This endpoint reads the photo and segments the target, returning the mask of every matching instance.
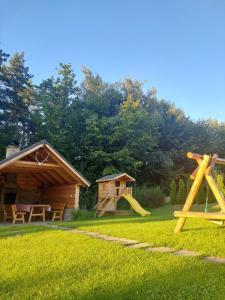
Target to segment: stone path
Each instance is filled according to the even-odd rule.
[[[115,237],[98,233],[99,232],[92,232],[76,229],[58,226],[49,224],[48,227],[58,229],[88,236],[102,240],[118,243],[123,245],[127,248],[134,249],[141,249],[148,252],[169,253],[175,256],[197,257],[205,261],[213,263],[225,264],[225,258],[221,257],[209,256],[202,256],[200,253],[193,251],[183,249],[179,250],[173,249],[175,248],[161,246],[161,247],[156,246],[155,247],[153,243],[142,242],[125,238]]]

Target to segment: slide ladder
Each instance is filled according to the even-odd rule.
[[[113,201],[114,203],[114,198],[108,198],[104,199],[101,203],[100,201],[100,208],[98,205],[97,210],[99,211],[98,214],[99,217],[103,216],[107,211],[105,208],[105,206],[107,206],[111,204]]]
[[[142,208],[141,206],[136,199],[131,196],[131,195],[127,193],[123,193],[121,197],[125,198],[131,206],[133,210],[142,216],[149,216],[151,213]]]

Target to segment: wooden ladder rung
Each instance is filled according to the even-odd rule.
[[[188,212],[182,211],[174,211],[174,216],[177,217],[182,217],[199,218],[213,220],[225,220],[225,213],[215,212],[194,212],[186,211]]]

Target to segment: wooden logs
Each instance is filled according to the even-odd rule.
[[[183,212],[185,212],[189,211],[193,203],[195,196],[196,196],[200,186],[206,170],[208,166],[210,160],[210,156],[206,155],[204,155],[201,165],[200,165],[197,173],[192,186],[190,190],[189,194],[183,208]],[[186,217],[180,217],[175,228],[174,232],[176,233],[180,232],[185,223]]]
[[[188,151],[187,156],[188,158],[196,160],[203,159],[203,155],[195,153],[189,152]],[[225,162],[225,159],[217,157],[216,160],[216,164],[223,164],[224,166]]]
[[[225,213],[215,212],[200,212],[186,211],[188,212],[180,211],[174,211],[174,215],[175,217],[184,218],[188,217],[193,218],[198,218],[212,220],[225,220]]]

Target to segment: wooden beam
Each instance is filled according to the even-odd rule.
[[[218,186],[216,182],[212,176],[211,174],[209,175],[205,175],[207,181],[214,195],[220,206],[222,211],[225,212],[225,200],[221,191],[220,191]]]
[[[175,217],[184,218],[188,217],[193,218],[198,218],[212,220],[225,220],[225,213],[215,212],[196,212],[186,211],[188,212],[182,211],[174,211],[174,215]]]
[[[57,183],[61,185],[66,183],[64,182],[66,181],[62,180],[59,176],[58,177],[56,173],[52,171],[49,171],[47,172],[50,177],[54,179]]]
[[[36,173],[31,175],[33,176],[43,185],[47,184],[46,183],[45,179],[39,174],[41,173],[38,174]]]
[[[196,160],[200,159],[201,160],[203,159],[203,155],[195,153],[189,152],[188,151],[187,156],[188,158]],[[224,166],[225,162],[225,159],[224,159],[217,157],[216,160],[216,164],[223,164]]]
[[[52,185],[57,185],[57,183],[54,179],[49,176],[50,175],[45,172],[41,173],[40,176],[41,176],[46,180]]]
[[[198,172],[199,168],[200,167],[197,167],[190,176],[190,179],[194,180]]]
[[[56,169],[55,172],[58,175],[66,181],[66,183],[70,183],[70,184],[74,183],[74,178],[66,172],[63,170],[62,171],[58,169]]]
[[[197,173],[193,183],[186,201],[182,210],[184,212],[185,212],[189,211],[192,205],[196,195],[202,182],[202,180],[204,176],[210,160],[210,156],[206,155],[204,155],[201,165],[200,165]],[[181,231],[183,227],[186,220],[186,217],[180,217],[175,228],[174,232],[177,233]]]
[[[45,174],[43,177],[43,174],[39,173],[35,173],[35,175],[43,184],[44,185],[49,185],[47,186],[52,185],[52,181],[51,181],[47,178],[46,178]]]
[[[49,163],[37,164],[39,163],[28,161],[23,161],[22,160],[14,162],[11,166],[14,167],[24,168],[35,169],[52,169],[61,168],[61,166],[57,164]]]
[[[223,195],[221,191],[220,191],[218,186],[215,180],[211,174],[211,172],[216,163],[217,159],[218,159],[218,155],[216,154],[214,154],[207,169],[206,168],[205,177],[218,203],[219,204],[222,211],[225,212],[225,200]],[[198,162],[200,166],[200,162],[198,160]]]

